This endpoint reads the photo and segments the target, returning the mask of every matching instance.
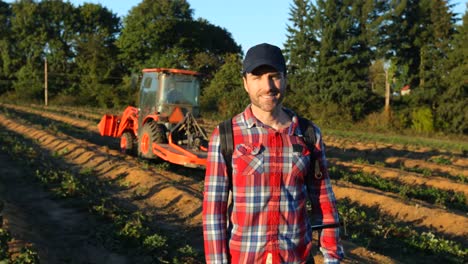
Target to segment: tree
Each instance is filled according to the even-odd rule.
[[[441,72],[444,72],[444,62],[449,51],[449,46],[454,30],[454,14],[449,11],[449,7],[447,1],[443,0],[431,0],[429,5],[425,9],[428,15],[426,25],[426,31],[422,38],[419,71],[419,84],[413,95],[413,100],[415,105],[426,105],[435,110],[437,107],[436,102],[438,97],[445,89],[442,80]]]
[[[422,26],[426,24],[419,21],[426,16],[422,14],[419,5],[420,0],[407,0],[403,1],[397,0],[390,1],[390,11],[385,15],[386,19],[382,28],[386,36],[387,58],[394,58],[398,69],[408,69],[406,73],[397,72],[396,76],[404,85],[408,84],[413,88],[419,84],[419,75],[421,33],[424,29]]]
[[[320,44],[318,33],[317,31],[312,30],[312,19],[316,14],[317,11],[309,0],[294,0],[290,7],[289,18],[290,25],[287,26],[287,39],[285,44],[284,53],[288,66],[288,95],[285,100],[286,104],[293,106],[300,112],[306,112],[317,100],[318,89],[316,82],[316,75],[318,56],[318,52]]]
[[[187,21],[181,24],[179,30],[184,36],[179,44],[188,56],[190,68],[205,74],[205,76],[210,76],[225,63],[224,60],[226,54],[232,54],[230,53],[241,54],[241,47],[234,41],[231,34],[224,28],[219,27],[210,23],[204,19],[200,18],[195,21]]]
[[[69,77],[74,75],[74,65],[73,61],[74,55],[72,47],[74,38],[76,33],[76,14],[74,6],[70,3],[59,0],[44,0],[36,3],[39,16],[35,18],[39,27],[34,31],[41,35],[41,40],[40,44],[43,45],[41,51],[41,66],[44,57],[47,57],[48,64],[49,88],[49,93],[52,97],[64,90],[69,89],[76,83],[75,79]]]
[[[369,81],[369,67],[373,58],[372,48],[369,39],[372,35],[367,26],[372,23],[370,13],[373,7],[373,1],[329,0],[319,0],[317,3],[318,12],[314,19],[314,30],[320,34],[321,41],[319,51],[317,73],[317,82],[319,90],[319,95],[322,102],[329,102],[341,105],[344,111],[349,112],[355,121],[360,118],[366,113],[366,106],[369,106],[368,101],[371,97]]]
[[[320,44],[318,35],[316,35],[317,31],[311,31],[312,22],[311,19],[316,14],[311,12],[316,11],[308,0],[294,0],[292,5],[290,6],[289,19],[291,25],[287,25],[287,39],[285,45],[284,53],[285,57],[288,62],[288,72],[294,76],[302,73],[309,74],[315,67],[317,56],[317,51]]]
[[[203,92],[201,103],[203,111],[204,112],[218,113],[218,117],[225,118],[230,117],[242,111],[247,105],[249,101],[247,94],[243,88],[243,84],[240,72],[241,72],[241,57],[237,54],[227,54],[225,60],[225,64],[217,71],[208,87]]]
[[[79,92],[83,101],[105,107],[109,107],[119,103],[122,99],[122,95],[119,91],[118,87],[121,81],[122,73],[120,68],[120,64],[117,59],[118,55],[118,50],[115,44],[117,35],[120,31],[120,20],[116,15],[106,8],[98,4],[85,3],[77,9],[79,25],[76,36],[76,56],[75,58],[79,76]]]
[[[371,88],[372,92],[382,97],[385,96],[385,86],[386,82],[385,75],[385,70],[384,66],[385,62],[382,58],[378,60],[374,61],[370,67],[369,74],[369,76],[371,84]]]
[[[12,46],[10,46],[11,62],[11,72],[14,73],[16,80],[12,83],[17,95],[24,99],[39,99],[42,91],[43,81],[40,74],[43,72],[38,70],[43,68],[43,62],[42,58],[46,41],[46,33],[42,30],[41,20],[37,19],[40,15],[39,6],[34,2],[30,0],[25,0],[12,3],[11,31],[12,35]]]
[[[12,46],[11,37],[11,22],[10,24],[11,16],[11,6],[7,3],[0,1],[0,94],[1,94],[11,89],[10,87],[11,81],[11,72],[10,68],[12,57],[11,59],[10,50]]]
[[[214,71],[224,63],[223,58],[226,53],[241,53],[240,45],[236,44],[231,35],[226,29],[213,25],[204,19],[193,20],[192,16],[193,12],[186,0],[171,1],[167,0],[146,0],[132,9],[129,14],[124,20],[124,27],[117,43],[121,51],[121,57],[125,66],[132,72],[138,71],[146,67],[165,67],[182,68],[199,71],[205,74],[204,80],[209,80],[212,76]]]
[[[462,25],[458,26],[457,31],[451,44],[453,48],[448,54],[448,58],[446,62],[446,69],[449,73],[445,76],[442,76],[442,80],[446,89],[438,98],[437,103],[438,103],[436,124],[444,131],[453,133],[466,134],[468,133],[468,84],[466,78],[468,70],[468,48],[466,44],[468,41],[468,12],[465,12]]]
[[[180,42],[183,36],[176,30],[179,23],[186,21],[191,21],[193,12],[186,0],[144,0],[138,5],[131,9],[128,15],[124,19],[124,25],[122,32],[117,41],[117,46],[121,51],[120,57],[127,68],[132,72],[138,71],[145,67],[165,67],[169,65],[161,64],[151,64],[147,63],[153,58],[159,58],[164,56],[166,52],[177,47],[176,44]]]

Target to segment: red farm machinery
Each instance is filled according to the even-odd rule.
[[[120,116],[106,114],[102,118],[98,126],[101,135],[120,138],[120,148],[122,152],[148,159],[160,159],[187,167],[202,168],[206,166],[207,146],[208,138],[203,128],[199,126],[195,118],[199,116],[199,98],[200,92],[199,73],[192,71],[178,69],[156,68],[154,69],[144,69],[139,90],[139,107],[128,106]]]

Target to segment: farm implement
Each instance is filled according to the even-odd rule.
[[[202,168],[206,166],[207,146],[208,139],[206,133],[194,118],[199,116],[199,102],[200,86],[197,72],[177,69],[156,68],[154,69],[144,69],[139,91],[139,107],[128,106],[120,116],[107,114],[103,116],[98,126],[101,135],[120,138],[120,150],[124,153],[135,155],[148,159],[160,159],[183,166],[197,168]]]

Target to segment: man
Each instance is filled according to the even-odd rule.
[[[284,58],[279,47],[264,43],[255,46],[248,50],[243,63],[243,79],[244,87],[250,98],[250,105],[241,113],[232,119],[234,146],[231,160],[224,160],[220,146],[219,127],[215,128],[210,139],[205,182],[203,209],[203,224],[205,255],[207,263],[306,263],[312,246],[311,225],[308,219],[306,205],[307,196],[311,200],[313,221],[322,224],[338,223],[338,216],[327,170],[323,143],[318,127],[314,127],[316,138],[316,151],[310,150],[303,139],[297,115],[292,111],[282,106],[286,88],[286,67]],[[338,263],[343,257],[343,251],[340,241],[338,228],[323,229],[321,236],[321,247],[326,263]],[[321,174],[318,178],[310,169],[310,155],[312,151],[318,162]],[[229,190],[232,190],[232,212],[227,216]],[[232,162],[232,177],[228,176],[227,162]]]

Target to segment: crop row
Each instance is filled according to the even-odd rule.
[[[9,242],[13,239],[10,233],[3,225],[3,216],[2,212],[4,208],[4,203],[0,198],[0,263],[21,264],[40,264],[38,253],[33,248],[29,246],[25,246],[20,249],[19,253],[15,253],[14,256],[11,254],[10,249]]]
[[[0,130],[0,142],[2,150],[35,172],[36,177],[44,187],[59,197],[78,200],[92,213],[100,217],[106,223],[99,226],[99,230],[95,235],[94,239],[109,248],[138,256],[140,263],[169,262],[175,263],[194,262],[201,257],[189,245],[180,245],[179,241],[174,241],[160,230],[150,228],[149,219],[141,213],[127,210],[118,205],[117,200],[111,199],[107,190],[129,188],[124,181],[103,181],[97,178],[92,170],[61,169],[58,165],[64,162],[60,157],[67,152],[55,153],[46,153],[37,145],[16,133]],[[135,196],[140,195],[135,192]]]
[[[451,180],[463,184],[468,182],[468,178],[464,169],[457,166],[451,166],[452,162],[450,159],[439,157],[432,158],[427,161],[402,159],[396,158],[390,158],[385,162],[380,161],[376,161],[372,162],[362,157],[358,157],[358,158],[351,161],[356,164],[373,165],[385,168],[396,168],[408,172],[412,172],[420,174],[425,177],[429,177],[436,176],[443,177]],[[427,165],[428,161],[436,165],[431,166]],[[437,170],[431,169],[431,167]]]
[[[468,256],[468,249],[461,244],[449,238],[446,238],[429,229],[414,228],[405,222],[402,222],[390,215],[383,213],[378,205],[370,207],[362,205],[349,199],[340,199],[337,203],[339,213],[343,223],[344,238],[357,244],[383,254],[389,254],[406,263],[434,263],[438,262],[443,263],[466,263],[465,261]]]
[[[376,142],[386,144],[386,147],[397,148],[411,151],[420,147],[420,151],[431,151],[427,149],[429,148],[433,150],[451,152],[463,155],[468,151],[468,143],[464,137],[453,140],[429,138],[430,137],[421,137],[398,135],[379,134],[362,132],[326,129],[324,134],[333,137],[332,141],[341,142],[342,146],[345,142],[354,145],[357,143],[361,143],[376,144]]]
[[[418,199],[432,204],[439,205],[452,209],[460,210],[466,213],[468,210],[467,200],[465,194],[461,192],[456,192],[452,190],[441,190],[437,188],[423,185],[409,185],[396,179],[391,180],[382,178],[378,175],[362,172],[350,172],[334,166],[330,168],[330,173],[333,174],[335,179],[350,182],[354,184],[371,187],[379,190],[398,194],[403,199]]]

